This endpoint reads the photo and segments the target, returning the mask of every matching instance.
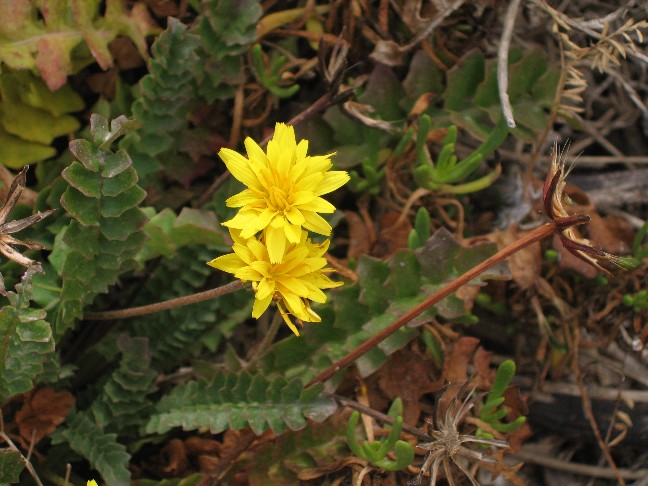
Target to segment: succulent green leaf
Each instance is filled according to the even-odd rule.
[[[101,180],[96,177],[96,173],[87,169],[81,164],[75,161],[61,173],[63,178],[73,187],[80,191],[84,195],[91,198],[100,198],[102,194]]]

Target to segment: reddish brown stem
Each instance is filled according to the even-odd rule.
[[[166,310],[196,303],[222,296],[233,292],[243,288],[245,284],[241,280],[237,280],[228,284],[202,292],[157,303],[138,307],[128,308],[110,311],[90,312],[84,314],[84,319],[89,320],[113,320],[151,314]]]
[[[578,215],[560,219],[544,225],[532,231],[462,275],[431,296],[423,302],[402,315],[391,325],[379,332],[356,348],[347,355],[334,363],[310,381],[309,386],[327,381],[337,372],[349,366],[360,357],[419,315],[484,272],[513,254],[534,243],[542,240],[550,236],[556,231],[556,227],[564,228],[573,225],[586,223],[590,218]]]

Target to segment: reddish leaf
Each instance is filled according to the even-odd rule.
[[[16,413],[15,418],[21,437],[23,437],[27,443],[31,443],[35,444],[53,432],[63,421],[75,403],[75,399],[72,394],[65,390],[57,391],[51,388],[43,388],[30,392],[25,395],[25,400],[22,407]]]
[[[16,34],[22,36],[28,27],[31,20],[31,15],[32,7],[29,0],[3,0],[0,4],[0,32],[5,37],[11,38]]]
[[[68,74],[71,70],[70,52],[73,46],[67,45],[65,41],[60,41],[54,38],[49,37],[44,37],[38,41],[38,53],[36,59],[35,64],[48,87],[52,92],[63,86],[66,82]]]

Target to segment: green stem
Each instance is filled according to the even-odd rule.
[[[273,342],[281,326],[283,319],[279,310],[277,310],[267,331],[263,339],[254,352],[253,356],[249,360],[247,364],[246,369],[254,367],[269,348]]]

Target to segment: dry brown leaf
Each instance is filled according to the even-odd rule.
[[[479,343],[479,338],[466,336],[461,338],[455,342],[449,355],[447,355],[444,363],[443,378],[449,383],[464,383],[468,378],[467,368],[472,358],[476,348]]]
[[[347,221],[349,233],[349,244],[347,252],[347,258],[356,258],[364,254],[368,254],[371,249],[371,243],[370,232],[361,216],[359,214],[352,211],[346,211],[345,216]]]
[[[403,400],[403,418],[405,423],[417,424],[420,413],[420,397],[424,394],[438,390],[445,384],[438,377],[434,377],[435,364],[433,360],[417,353],[411,349],[403,349],[394,354],[387,363],[376,373],[379,375],[378,384],[381,390],[391,403],[397,396]]]
[[[379,239],[374,246],[372,255],[381,258],[393,255],[398,249],[407,248],[408,236],[412,228],[411,223],[408,218],[403,219],[400,223],[396,225],[400,216],[400,212],[394,211],[389,211],[383,215],[380,221],[380,227],[383,228],[380,234]]]
[[[297,473],[297,477],[302,481],[318,479],[325,475],[334,473],[354,464],[358,464],[364,467],[369,464],[366,460],[352,456],[327,464],[314,468],[302,470]]]
[[[163,469],[164,473],[173,476],[177,476],[183,474],[187,469],[189,465],[189,461],[187,456],[187,452],[183,441],[179,439],[171,439],[163,449],[163,453],[167,460],[167,464]]]
[[[215,440],[201,437],[189,437],[185,442],[185,446],[188,455],[192,456],[202,454],[209,454],[218,455],[222,446],[221,443]]]
[[[27,443],[32,444],[32,435],[33,437],[33,444],[36,444],[45,437],[52,433],[63,421],[75,403],[75,399],[73,395],[66,390],[56,391],[51,388],[42,388],[25,394],[23,406],[15,413],[15,419],[21,436]]]
[[[490,363],[492,352],[487,351],[482,347],[480,346],[475,353],[473,358],[477,379],[475,385],[482,389],[490,389],[492,385],[492,379],[494,378],[495,372],[490,367]]]
[[[519,287],[525,290],[533,286],[535,281],[540,274],[542,256],[541,253],[541,247],[539,243],[535,243],[526,247],[510,256],[507,261],[510,269],[513,280],[517,283]],[[488,240],[495,243],[500,250],[508,246],[520,238],[520,234],[513,225],[506,230],[493,233],[487,236]]]

